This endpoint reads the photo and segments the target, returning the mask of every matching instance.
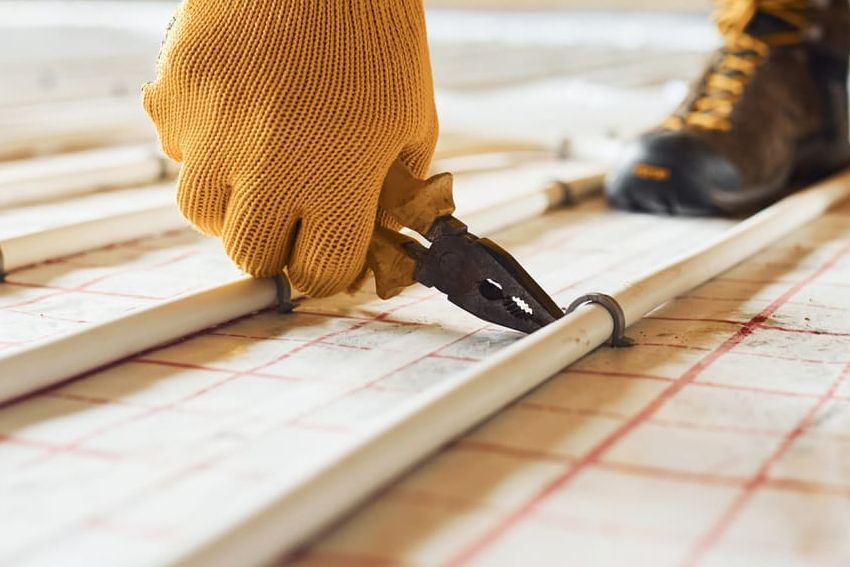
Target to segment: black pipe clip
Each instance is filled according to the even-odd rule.
[[[277,301],[277,310],[279,314],[292,314],[295,308],[295,305],[292,300],[292,290],[291,285],[287,277],[283,274],[279,274],[273,278],[276,287]]]
[[[616,299],[609,295],[598,293],[591,293],[577,298],[569,307],[565,309],[565,314],[568,315],[572,313],[582,306],[588,304],[596,304],[606,309],[612,318],[613,324],[613,333],[607,344],[614,348],[626,348],[634,345],[634,341],[625,336],[626,324],[626,319],[622,307]]]

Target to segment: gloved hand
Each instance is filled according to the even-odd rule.
[[[157,126],[162,147],[168,156],[183,163],[177,201],[184,216],[202,232],[221,236],[227,253],[241,269],[256,277],[271,277],[286,268],[294,286],[312,296],[328,296],[353,286],[365,272],[367,251],[376,225],[394,228],[398,225],[379,209],[380,190],[391,165],[398,159],[418,178],[424,177],[430,165],[438,130],[423,11],[421,0],[184,0],[163,44],[156,80],[144,88],[144,106]]]

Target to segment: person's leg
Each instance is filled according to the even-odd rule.
[[[850,8],[847,0],[719,0],[717,22],[725,43],[712,57],[702,77],[694,84],[685,102],[660,126],[644,135],[634,143],[607,184],[608,201],[615,207],[628,210],[687,215],[737,214],[752,211],[784,195],[792,185],[822,177],[850,163],[847,106],[848,53],[850,49]]]

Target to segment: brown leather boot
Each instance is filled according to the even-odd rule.
[[[642,136],[628,151],[623,163],[607,184],[608,201],[617,208],[658,213],[693,215],[735,214],[753,211],[787,194],[794,187],[828,175],[850,163],[850,145],[848,141],[848,54],[850,50],[850,8],[847,0],[723,0],[718,3],[717,24],[726,42],[711,58],[703,75],[693,86],[687,99],[661,126]]]

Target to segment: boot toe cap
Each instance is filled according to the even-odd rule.
[[[703,142],[683,132],[662,132],[649,133],[639,139],[627,149],[620,165],[606,183],[606,193],[609,203],[615,208],[637,212],[674,215],[713,216],[723,212],[712,196],[720,192],[734,191],[740,187],[740,176],[732,163],[715,152]]]

